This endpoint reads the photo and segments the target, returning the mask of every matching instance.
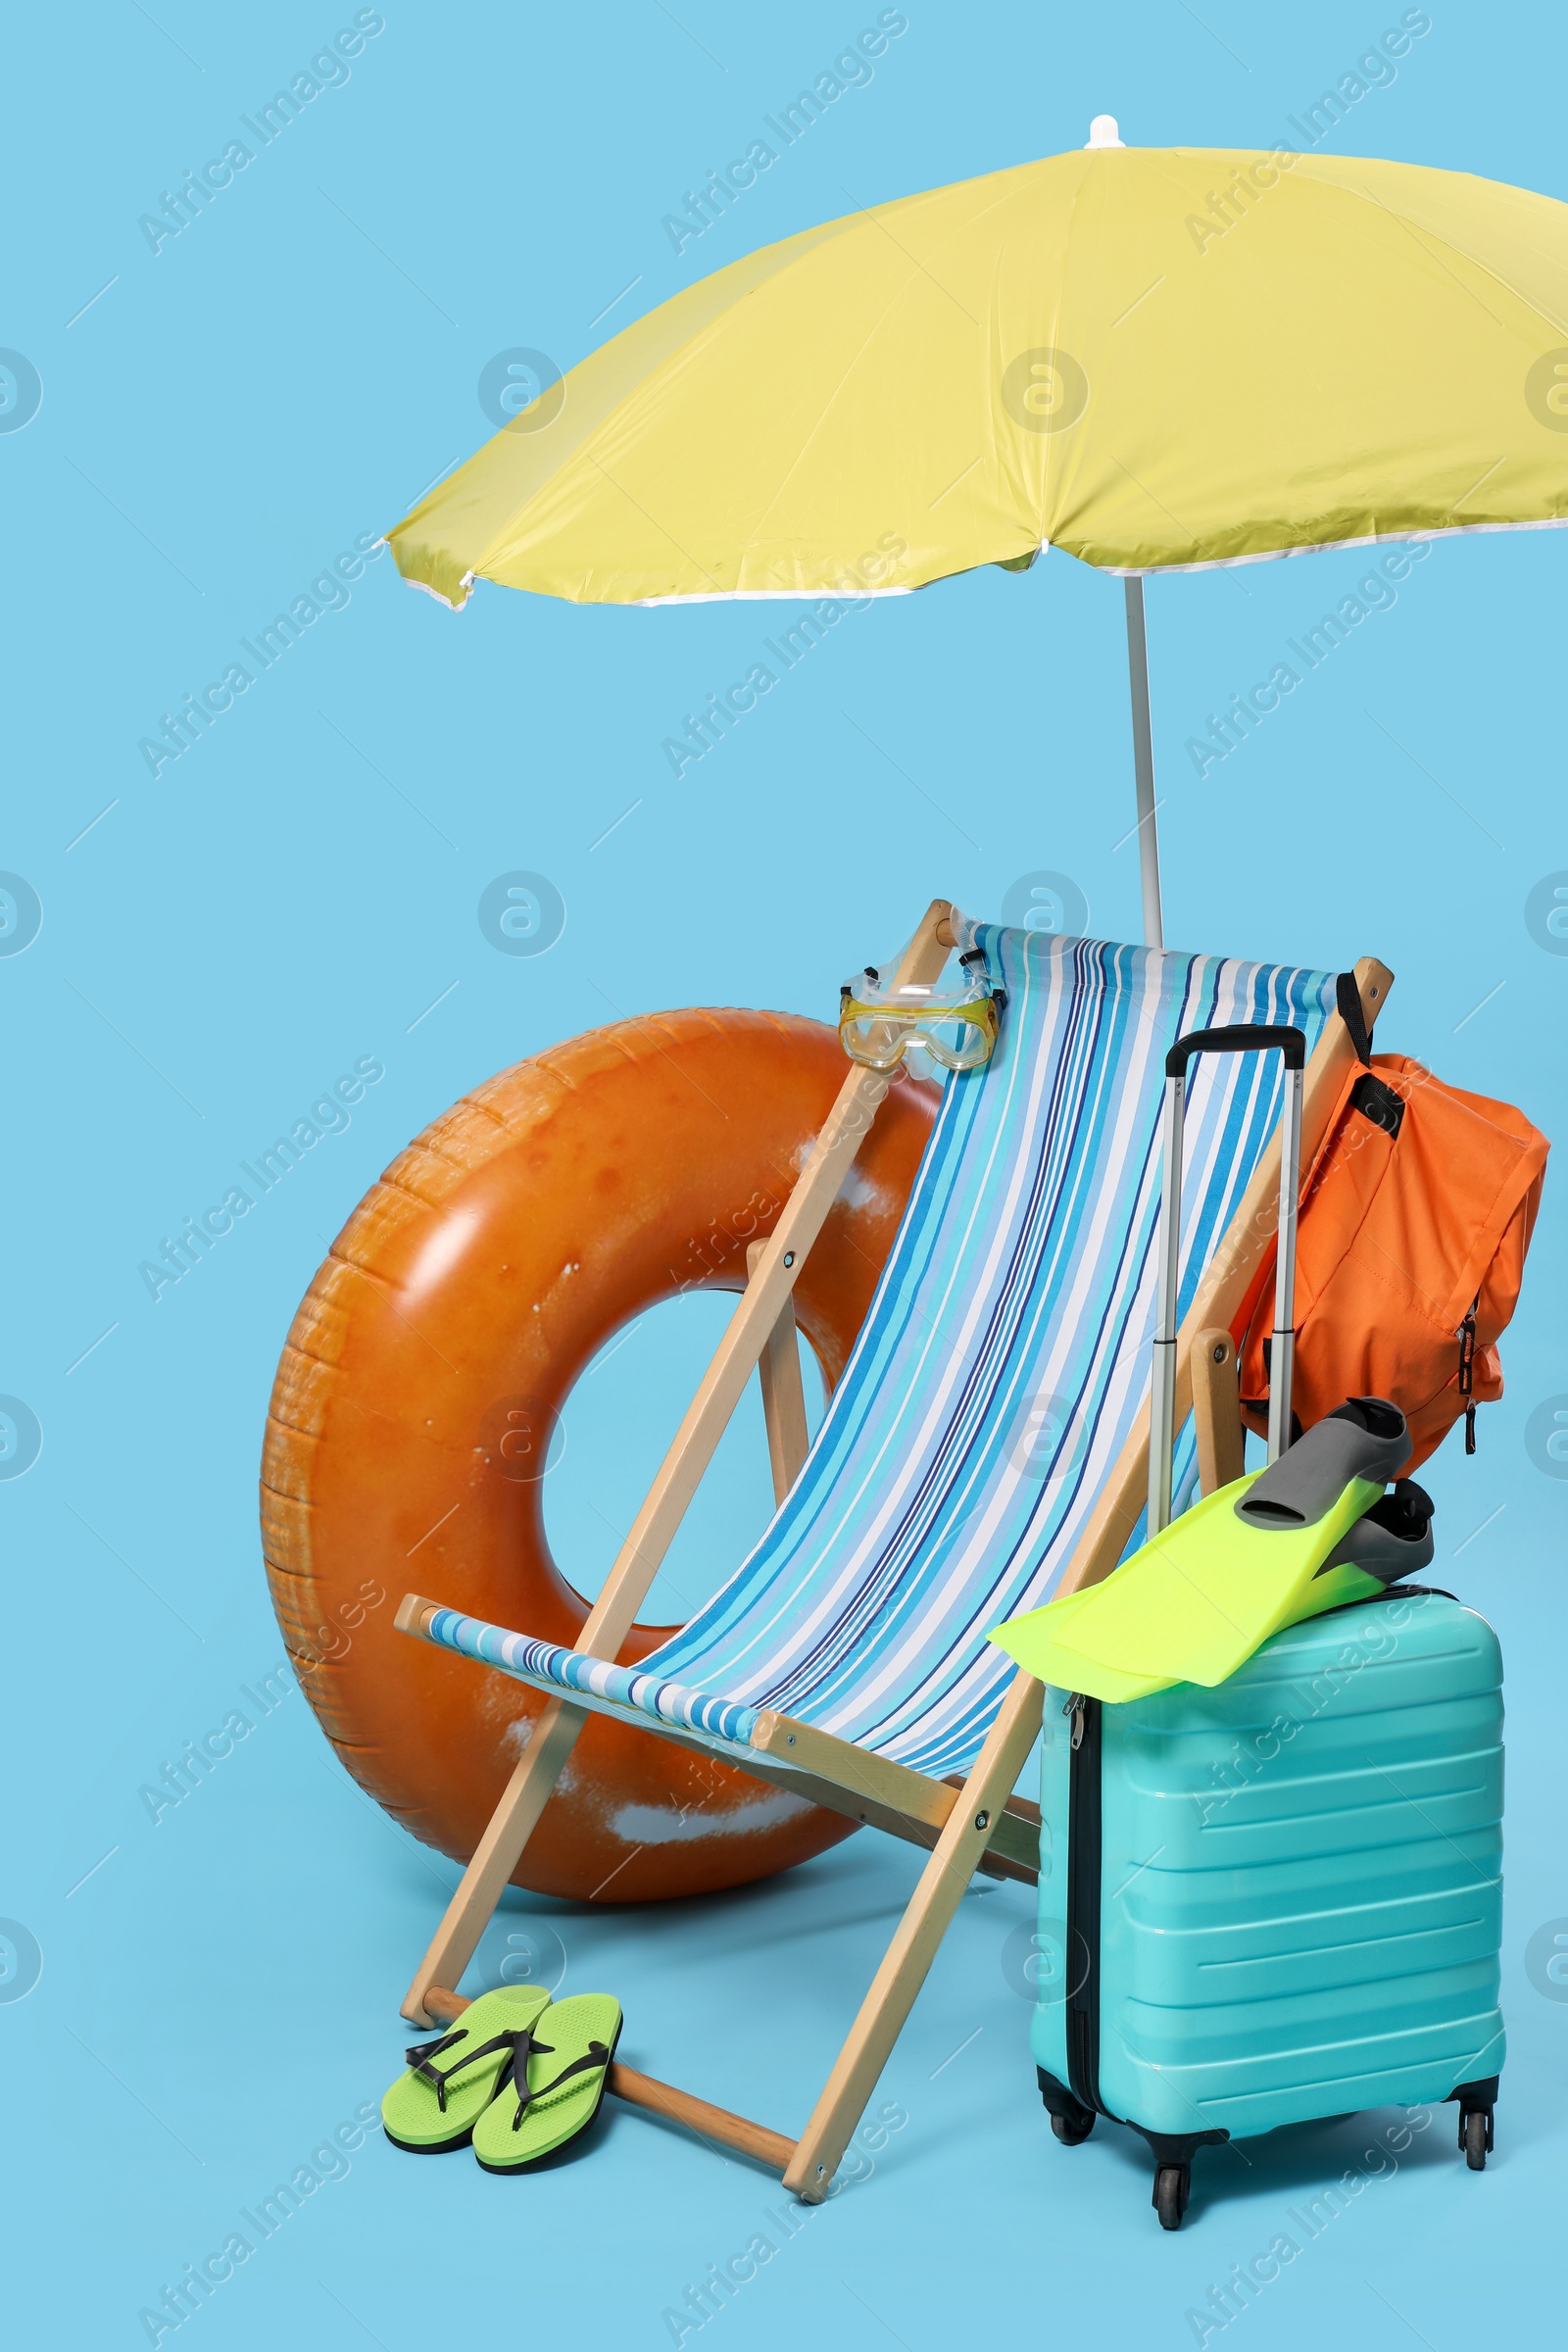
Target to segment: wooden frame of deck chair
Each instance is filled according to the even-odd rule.
[[[809,2203],[822,2198],[974,1872],[1036,1881],[1039,1812],[1012,1790],[1039,1730],[1043,1688],[1020,1670],[1012,1679],[968,1774],[944,1782],[772,1709],[760,1714],[741,1769],[837,1812],[929,1849],[929,1859],[808,2124],[798,2141],[616,2064],[610,2089],[781,2171],[786,2186]],[[750,1279],[717,1350],[577,1642],[579,1654],[613,1661],[752,1373],[760,1366],[776,1494],[783,1495],[805,1456],[805,1424],[792,1396],[795,1352],[791,1292],[891,1082],[887,1076],[854,1064],[769,1239],[753,1251]],[[416,2024],[448,2023],[468,2003],[455,1990],[591,1710],[564,1695],[550,1696],[407,1994],[402,2014]],[[1273,1234],[1280,1147],[1277,1128],[1259,1157],[1181,1326],[1176,1359],[1177,1426],[1194,1406],[1194,1348],[1201,1341],[1197,1400],[1200,1453],[1208,1473],[1236,1445],[1223,1407],[1230,1369],[1222,1342]],[[1056,1591],[1064,1594],[1110,1573],[1137,1524],[1147,1491],[1149,1405],[1146,1399],[1091,1511]],[[1309,1164],[1355,1049],[1339,1014],[1330,1012],[1306,1067],[1301,1113],[1303,1164]],[[899,966],[903,981],[933,982],[956,943],[949,903],[933,901]],[[1354,968],[1368,1028],[1384,1008],[1393,975],[1370,957]],[[424,1639],[442,1604],[409,1592],[396,1615],[399,1631]],[[650,1717],[649,1732],[710,1755],[702,1739]]]

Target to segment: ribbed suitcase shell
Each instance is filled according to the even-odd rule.
[[[1492,1628],[1446,1594],[1395,1594],[1283,1630],[1217,1689],[1185,1686],[1100,1712],[1099,2106],[1152,2132],[1244,2134],[1387,2103],[1432,2102],[1501,2069],[1505,2042],[1498,2005],[1502,1788],[1501,1656]],[[1038,2000],[1031,2037],[1036,2064],[1084,2096],[1068,2058],[1069,2009],[1093,1998],[1094,1976],[1079,1993],[1094,1936],[1068,1935],[1070,1720],[1068,1693],[1048,1690],[1043,1762]]]

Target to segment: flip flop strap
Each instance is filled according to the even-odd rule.
[[[516,2034],[511,2058],[498,2084],[497,2095],[501,2095],[509,2081],[517,2097],[518,2103],[513,2129],[517,2129],[533,2095],[528,2084],[527,2068],[530,2057],[535,2053],[554,2054],[554,2045],[545,2044],[535,2038],[530,2029],[523,2029]]]
[[[512,2124],[514,2132],[519,2129],[531,2099],[543,2100],[572,2078],[585,2072],[604,2068],[610,2063],[611,2053],[606,2044],[593,2039],[584,2055],[571,2062],[549,2083],[530,2093],[525,2086],[525,2077],[518,2107]],[[547,2049],[549,2045],[535,2044],[536,2049]]]
[[[410,2047],[406,2052],[406,2060],[414,2073],[433,2085],[437,2092],[439,2111],[444,2114],[447,2106],[446,2085],[459,2072],[482,2058],[500,2051],[514,2051],[518,2041],[530,2039],[526,2031],[504,2031],[466,2053],[450,2067],[441,2070],[432,2063],[434,2059],[467,2037],[467,2030],[460,2028],[429,2043]]]

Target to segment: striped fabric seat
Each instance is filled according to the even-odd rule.
[[[444,1610],[429,1621],[429,1638],[594,1707],[655,1720],[723,1749],[743,1752],[761,1710],[777,1710],[935,1777],[967,1770],[977,1754],[1015,1668],[985,1637],[1002,1619],[1044,1602],[1072,1553],[1149,1390],[1164,1053],[1181,1033],[1227,1023],[1293,1023],[1314,1045],[1335,1000],[1332,974],[976,925],[972,935],[1009,998],[996,1052],[983,1069],[951,1077],[902,1225],[861,1333],[802,1472],[750,1557],[679,1634],[633,1667],[618,1666]],[[1282,1075],[1278,1054],[1201,1058],[1194,1065],[1187,1107],[1181,1302],[1184,1313],[1279,1118]],[[1191,1487],[1191,1431],[1177,1472]]]

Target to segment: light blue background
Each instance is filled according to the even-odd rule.
[[[391,2078],[404,2038],[396,2002],[456,1873],[407,1840],[346,1779],[297,1693],[156,1830],[136,1791],[281,1655],[261,1571],[254,1490],[269,1385],[291,1314],[332,1234],[394,1152],[463,1091],[518,1056],[623,1012],[715,1001],[830,1013],[841,974],[893,947],[935,892],[985,914],[1032,868],[1069,873],[1110,937],[1138,929],[1120,587],[1057,557],[1021,579],[991,571],[851,616],[729,741],[676,784],[659,744],[780,618],[749,609],[580,610],[483,588],[461,620],[401,587],[386,557],[156,783],[136,744],[361,534],[380,532],[489,431],[474,386],[494,353],[528,345],[568,366],[617,325],[736,254],[850,208],[1080,143],[1102,108],[1135,143],[1267,144],[1399,14],[1359,0],[1299,15],[1213,0],[1072,11],[911,1],[907,33],[719,223],[677,258],[660,220],[875,16],[839,0],[771,13],[688,0],[569,11],[388,5],[384,33],[190,227],[153,256],[136,224],[354,14],[114,1],[12,27],[7,140],[12,233],[1,338],[40,370],[42,409],[0,445],[7,534],[1,860],[40,894],[42,932],[1,969],[9,1146],[1,1380],[42,1422],[42,1457],[0,1493],[10,1642],[1,1909],[40,1940],[42,1980],[0,2011],[8,2118],[8,2336],[107,2350],[147,2340],[137,2315]],[[1148,599],[1171,942],[1340,966],[1375,950],[1399,975],[1383,1041],[1561,1131],[1567,965],[1526,933],[1527,893],[1568,861],[1560,756],[1565,542],[1543,533],[1450,541],[1235,756],[1199,784],[1182,743],[1365,570],[1354,554],[1154,583]],[[1195,2341],[1186,2314],[1365,2144],[1366,2122],[1302,2131],[1201,2161],[1185,2233],[1157,2231],[1142,2144],[1107,2127],[1072,2155],[1049,2135],[1002,1951],[1030,1904],[1011,1886],[967,1897],[878,2095],[908,2116],[861,2180],[806,2225],[709,2329],[728,2346]],[[1562,1842],[1565,1487],[1526,1453],[1527,1415],[1568,1386],[1561,1182],[1547,1200],[1479,1456],[1435,1463],[1445,1580],[1496,1623],[1510,1669],[1510,1797],[1504,1994],[1511,2043],[1494,2163],[1476,2180],[1451,2151],[1451,2109],[1235,2324],[1253,2347],[1497,2339],[1557,2309],[1568,2013],[1526,1979],[1526,1942],[1568,1908]],[[208,2346],[669,2341],[662,2313],[785,2205],[775,2182],[612,2103],[581,2160],[521,2181],[367,2144],[179,2332]],[[915,1857],[864,1837],[788,1879],[670,1914],[513,1901],[473,1972],[491,1982],[508,1948],[624,1996],[628,2059],[794,2132],[913,1882]],[[1445,5],[1389,86],[1370,92],[1333,143],[1565,193],[1562,23],[1553,11]],[[716,1325],[698,1307],[572,1410],[551,1526],[586,1584],[605,1564],[588,1509],[620,1418],[650,1469]],[[136,1267],[360,1055],[387,1072],[338,1133],[155,1306]],[[749,1403],[715,1493],[671,1570],[710,1586],[763,1513],[763,1462]],[[567,905],[564,937],[538,959],[497,955],[475,921],[480,892],[514,867],[547,873]]]

